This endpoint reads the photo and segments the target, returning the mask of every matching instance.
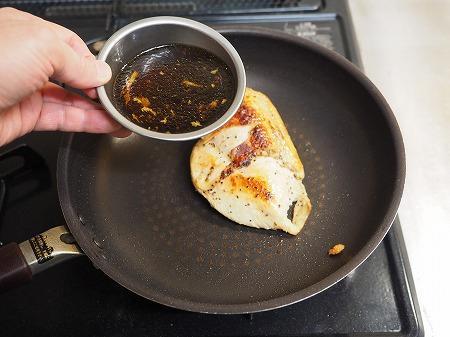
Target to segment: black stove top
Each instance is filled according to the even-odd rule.
[[[32,283],[0,295],[0,336],[256,336],[423,336],[422,323],[399,222],[397,218],[385,239],[367,261],[345,279],[329,289],[307,300],[281,309],[249,315],[211,315],[191,313],[165,307],[139,297],[121,287],[98,270],[84,257],[73,260],[35,277]],[[64,222],[57,196],[55,176],[57,151],[61,135],[57,133],[33,133],[4,148],[4,152],[23,143],[29,146],[16,149],[17,156],[0,157],[0,201],[4,200],[0,223],[0,241],[6,243],[11,241],[22,242],[32,235]],[[356,64],[360,64],[350,16],[345,1],[304,1],[284,1],[291,6],[282,7],[283,1],[266,1],[261,3],[278,3],[278,9],[261,7],[252,12],[247,0],[245,10],[224,11],[216,8],[215,15],[210,15],[205,8],[192,17],[212,25],[250,25],[277,29],[308,38],[340,53]],[[70,1],[50,9],[36,6],[36,1],[23,1],[18,5],[73,29],[87,41],[102,39],[120,26],[140,17],[148,11],[156,12],[156,6],[135,8],[126,15],[112,15],[107,1],[96,1],[95,16],[81,15],[83,11],[71,16],[70,11],[78,10],[89,1]],[[177,14],[192,2],[168,2],[166,11]],[[19,172],[6,174],[10,167],[26,164]],[[216,6],[219,1],[209,1]]]

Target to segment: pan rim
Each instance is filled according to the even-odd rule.
[[[107,261],[103,259],[94,251],[92,246],[83,243],[77,232],[72,230],[76,227],[77,215],[71,206],[69,193],[67,171],[69,150],[75,134],[65,135],[59,151],[57,169],[57,184],[60,203],[67,225],[85,253],[94,263],[100,269],[113,280],[129,290],[145,298],[170,307],[194,312],[216,314],[240,314],[260,312],[276,309],[302,301],[327,289],[347,276],[365,261],[379,245],[389,230],[397,214],[404,187],[406,172],[405,151],[400,129],[394,114],[382,94],[362,71],[349,61],[339,54],[308,40],[270,29],[233,26],[228,26],[219,30],[223,34],[239,34],[276,39],[305,48],[323,57],[332,62],[347,73],[364,88],[379,107],[380,114],[385,118],[389,132],[393,140],[392,144],[396,159],[395,178],[392,195],[388,195],[392,201],[386,210],[378,229],[362,248],[346,263],[337,270],[318,282],[295,292],[282,296],[259,302],[251,302],[243,304],[222,304],[195,302],[184,299],[177,298],[155,291],[145,294],[129,285],[125,279],[118,278],[108,267]]]

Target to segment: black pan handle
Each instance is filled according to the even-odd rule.
[[[16,287],[31,280],[33,275],[40,273],[50,267],[73,257],[78,256],[83,254],[77,245],[73,237],[65,226],[57,226],[41,234],[36,235],[29,240],[19,244],[15,243],[10,243],[0,248],[0,293],[12,288]]]

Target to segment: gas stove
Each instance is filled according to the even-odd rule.
[[[22,287],[0,295],[0,318],[1,336],[152,336],[335,336],[423,336],[423,331],[421,318],[399,221],[397,218],[390,231],[375,252],[355,271],[342,281],[322,293],[294,305],[267,312],[244,315],[212,315],[191,313],[169,308],[143,299],[121,287],[98,270],[85,256],[56,267],[34,278],[33,282]],[[127,1],[93,0],[61,1],[7,0],[2,3],[26,10],[74,30],[94,49],[115,30],[130,22],[147,16],[171,14],[190,17],[216,27],[231,25],[264,27],[307,38],[339,53],[361,67],[352,25],[346,1],[298,0],[232,1]],[[0,241],[4,243],[13,241],[20,242],[55,225],[64,223],[57,196],[55,170],[61,133],[32,133],[3,148],[0,158],[0,203],[2,207],[0,222]]]

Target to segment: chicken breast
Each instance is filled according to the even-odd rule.
[[[278,112],[268,97],[257,91],[247,88],[243,103],[238,111],[228,123],[218,130],[200,139],[194,147],[190,159],[191,175],[194,186],[210,203],[216,209],[231,220],[243,225],[267,229],[280,229],[294,235],[300,232],[311,210],[311,204],[302,181],[304,174],[303,166],[282,120]]]

